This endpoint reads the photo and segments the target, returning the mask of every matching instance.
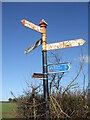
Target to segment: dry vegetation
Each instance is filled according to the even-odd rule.
[[[46,112],[49,112],[49,116],[51,120],[56,119],[54,118],[61,119],[70,119],[74,120],[75,119],[80,120],[84,119],[89,120],[90,118],[90,107],[89,107],[87,99],[83,97],[83,95],[78,91],[77,93],[76,91],[74,92],[68,91],[66,94],[62,95],[61,90],[57,94],[53,92],[50,96],[48,103],[49,103],[49,111]],[[32,119],[30,118],[35,119],[37,118],[38,119],[44,118],[46,115],[46,113],[44,113],[44,106],[45,102],[42,96],[38,94],[33,97],[33,92],[32,94],[28,94],[28,92],[26,95],[21,97],[17,99],[18,107],[17,113],[17,117],[21,118]]]
[[[40,90],[41,85],[37,86],[36,88],[32,86],[30,89],[32,88],[32,91],[29,90],[27,91],[24,90],[24,95],[23,95],[18,98],[17,99],[17,103],[18,107],[17,112],[17,117],[21,118],[32,119],[39,119],[46,118],[47,115],[48,117],[48,119],[52,120],[57,119],[62,120],[81,120],[85,119],[86,120],[90,120],[90,104],[87,98],[85,89],[82,90],[84,90],[83,93],[75,89],[75,91],[73,91],[72,92],[71,87],[75,87],[76,84],[74,83],[80,74],[83,69],[84,59],[83,59],[78,72],[71,82],[70,83],[65,89],[62,89],[62,86],[60,86],[60,81],[64,74],[64,73],[58,75],[54,74],[51,76],[50,77],[51,81],[50,85],[49,90],[50,93],[49,98],[47,103],[45,102],[43,96],[40,91],[41,89]],[[44,107],[46,103],[47,104],[48,108],[45,113]],[[58,62],[60,62],[56,55],[55,57],[58,64]],[[83,71],[84,79],[85,82],[85,75]],[[27,85],[29,86],[28,82]]]

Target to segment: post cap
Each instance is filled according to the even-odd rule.
[[[47,26],[48,25],[43,18],[39,24],[39,26]]]

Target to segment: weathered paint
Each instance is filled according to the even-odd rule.
[[[43,50],[50,50],[59,49],[72,47],[84,45],[83,44],[86,42],[82,39],[78,39],[74,40],[69,40],[62,42],[54,43],[50,44],[46,44],[46,47],[43,47]]]
[[[46,23],[44,19],[43,18],[39,24],[39,26],[45,26],[46,27],[48,25],[47,22]]]
[[[38,32],[43,33],[43,31],[41,27],[34,24],[24,19],[20,21],[22,22],[22,24],[27,27],[37,31]]]
[[[30,47],[25,50],[24,54],[27,54],[33,50],[37,47],[41,45],[42,42],[41,39],[39,40],[34,44],[30,46]]]
[[[43,87],[44,99],[46,103],[45,105],[44,103],[44,111],[46,114],[46,120],[50,119],[49,118],[49,114],[45,112],[48,111],[49,111],[49,106],[48,102],[49,96],[48,83],[48,78],[47,65],[47,51],[45,50],[43,50],[43,48],[46,49],[46,30],[47,24],[43,18],[42,21],[39,23],[41,24],[39,24],[43,31],[42,36],[42,55],[43,69]]]
[[[42,34],[42,51],[45,50],[46,50],[46,34]]]

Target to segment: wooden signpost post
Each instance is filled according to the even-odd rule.
[[[44,107],[45,108],[45,112],[47,113],[48,109],[48,104],[47,104],[49,96],[48,85],[48,77],[47,62],[47,51],[50,50],[59,49],[72,47],[76,46],[80,46],[84,44],[85,42],[83,39],[69,40],[62,42],[54,43],[50,44],[46,44],[46,30],[47,24],[44,19],[42,19],[38,26],[24,19],[22,20],[21,21],[23,25],[36,31],[41,33],[41,39],[31,46],[26,50],[25,50],[24,54],[26,54],[30,52],[42,43],[42,55],[43,71],[43,87],[44,99],[46,103]],[[57,72],[60,70],[61,70],[60,65],[59,67],[57,66],[56,65],[57,70],[56,71],[55,66],[51,67],[55,69],[52,69]],[[68,70],[70,66],[69,65],[65,65],[67,66],[66,69],[63,68],[64,66],[62,68],[64,70]],[[48,119],[48,115],[46,114],[46,119]],[[35,78],[35,75],[34,76]]]

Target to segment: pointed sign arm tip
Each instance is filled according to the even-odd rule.
[[[83,44],[86,42],[83,38],[82,41],[83,39]]]
[[[25,19],[24,19],[20,21],[22,22],[22,23],[25,27]]]
[[[71,69],[70,64],[69,62],[68,64],[69,68],[68,71]]]
[[[83,45],[86,41],[84,39],[80,38],[81,39],[76,39],[79,40],[82,44]]]
[[[26,51],[23,53],[26,54]]]
[[[27,51],[25,49],[24,54],[27,54]]]

